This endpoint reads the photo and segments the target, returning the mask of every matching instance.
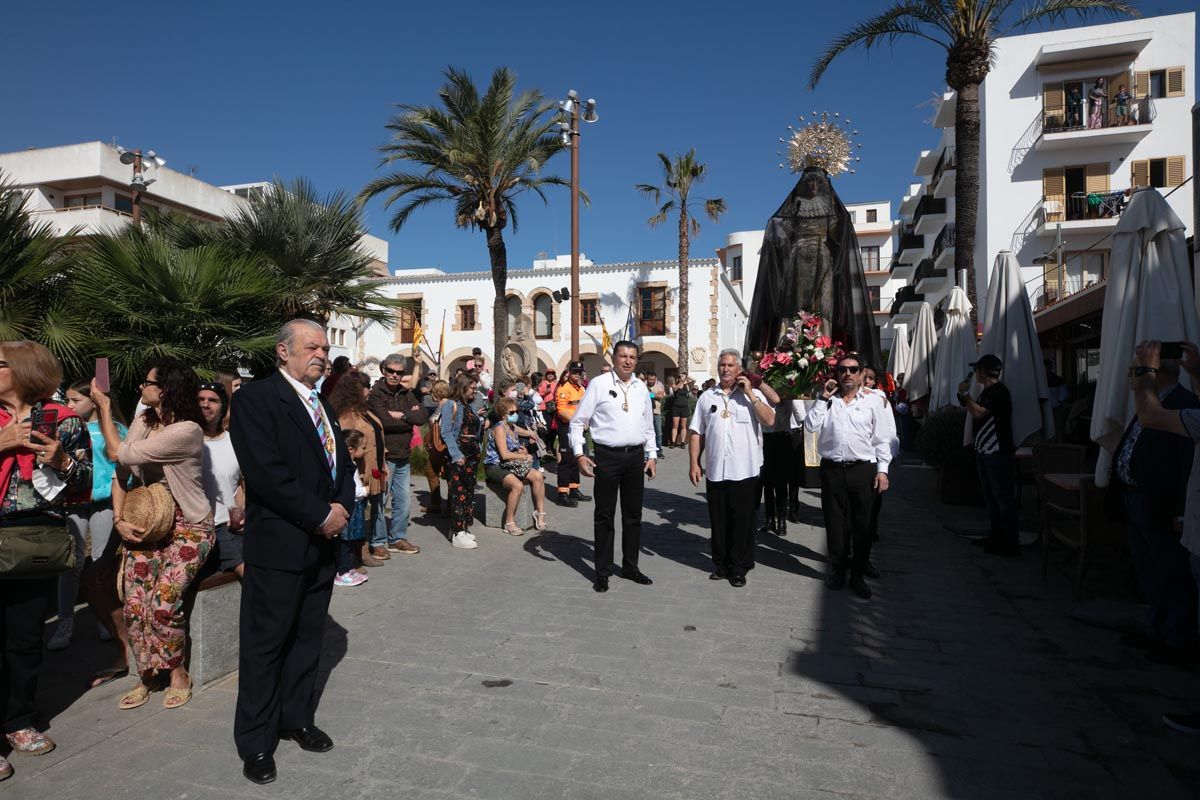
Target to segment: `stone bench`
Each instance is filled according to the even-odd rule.
[[[503,529],[506,497],[508,493],[506,489],[490,481],[483,481],[483,491],[476,495],[475,516],[484,526],[497,529]],[[533,506],[529,486],[525,485],[514,516],[515,523],[523,530],[533,529]]]
[[[189,619],[190,656],[188,666],[194,685],[198,687],[218,680],[237,670],[239,665],[239,647],[241,584],[235,573],[216,573],[200,581],[193,596]]]

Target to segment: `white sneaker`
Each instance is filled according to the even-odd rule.
[[[73,619],[60,619],[54,633],[51,637],[47,645],[47,649],[53,651],[58,651],[66,649],[69,645],[73,635]]]
[[[458,531],[452,538],[451,543],[453,547],[464,549],[476,549],[478,545],[474,538],[465,531]]]
[[[476,538],[474,534],[469,531],[462,531],[463,534],[472,541],[476,541]]]

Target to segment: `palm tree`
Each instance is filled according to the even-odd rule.
[[[36,223],[25,207],[27,196],[23,190],[0,175],[0,340],[34,339],[42,342],[64,361],[71,363],[79,360],[86,322],[84,317],[71,313],[67,301],[72,262],[70,255],[77,228],[60,237],[49,223]]]
[[[281,303],[287,315],[312,319],[324,324],[334,312],[382,322],[390,318],[390,309],[399,305],[379,292],[384,279],[372,270],[372,257],[359,246],[364,229],[361,206],[345,193],[335,192],[322,198],[309,180],[298,178],[286,184],[277,179],[270,190],[250,197],[248,203],[219,226],[219,239],[244,256],[259,256],[280,281]],[[192,223],[175,224],[172,238],[182,244],[201,244],[206,238]]]
[[[564,147],[556,132],[557,120],[547,114],[553,107],[536,88],[516,93],[516,74],[504,67],[497,68],[483,97],[467,73],[449,66],[444,73],[446,81],[439,91],[440,106],[401,105],[386,127],[392,132],[391,141],[381,147],[381,166],[407,161],[415,171],[396,171],[370,182],[358,196],[364,201],[383,194],[386,206],[400,204],[390,220],[391,231],[398,232],[416,209],[435,202],[448,201],[454,203],[456,228],[481,230],[487,243],[494,288],[494,364],[499,364],[501,352],[507,340],[506,311],[507,258],[503,232],[507,226],[518,229],[516,197],[529,190],[545,201],[544,186],[569,186],[561,177],[540,174],[547,161]]]
[[[689,374],[688,335],[689,280],[688,269],[690,238],[698,235],[701,229],[695,214],[697,204],[702,203],[704,214],[715,223],[726,210],[725,200],[718,198],[692,198],[691,193],[694,187],[703,181],[707,173],[707,166],[697,161],[694,147],[686,153],[670,158],[661,152],[657,154],[663,171],[663,185],[638,184],[636,188],[655,204],[661,204],[657,213],[648,219],[648,223],[653,228],[665,223],[673,212],[678,215],[678,258],[680,277],[678,300],[678,320],[679,330],[678,345],[679,369],[682,376]],[[663,202],[664,194],[668,199]]]
[[[955,186],[955,271],[966,270],[973,326],[979,303],[975,285],[974,257],[979,185],[979,153],[980,131],[979,88],[992,67],[995,39],[1015,29],[1024,28],[1036,22],[1060,22],[1072,11],[1084,19],[1089,13],[1102,11],[1139,16],[1132,4],[1110,0],[1040,0],[1027,8],[1009,25],[1003,21],[1016,0],[902,0],[884,12],[861,23],[836,39],[811,67],[810,87],[814,89],[834,59],[858,45],[868,50],[883,42],[892,43],[903,36],[929,40],[946,50],[946,82],[957,94],[955,117],[956,161]]]

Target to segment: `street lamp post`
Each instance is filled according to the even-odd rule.
[[[595,100],[590,98],[581,106],[577,92],[573,89],[568,92],[567,99],[558,105],[563,116],[559,124],[562,143],[571,150],[571,266],[570,279],[571,327],[571,360],[579,360],[580,302],[579,297],[580,285],[579,206],[580,187],[579,168],[580,133],[580,120],[591,123],[598,121]]]
[[[129,185],[132,192],[132,206],[131,213],[134,226],[139,226],[141,219],[141,204],[142,196],[150,184],[155,182],[156,178],[146,178],[144,169],[143,154],[140,149],[129,151],[122,147],[118,147],[120,162],[126,165],[133,165],[133,176]],[[165,167],[166,161],[157,155],[154,150],[148,150],[144,157],[150,160],[154,167]]]

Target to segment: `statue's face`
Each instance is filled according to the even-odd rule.
[[[817,173],[809,171],[803,176],[801,181],[800,192],[801,196],[807,199],[810,199],[818,195],[820,188],[821,180]]]

